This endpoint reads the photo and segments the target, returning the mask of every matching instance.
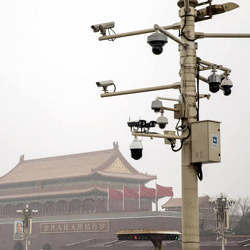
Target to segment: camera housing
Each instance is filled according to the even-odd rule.
[[[111,29],[115,27],[115,22],[106,22],[108,23],[104,23],[93,25],[91,27],[94,33],[95,32],[100,32],[104,37],[106,34],[107,29]]]
[[[156,32],[148,36],[147,40],[148,44],[152,47],[152,52],[156,55],[158,55],[162,53],[164,45],[168,42],[168,40],[167,36],[159,32]]]
[[[131,156],[134,160],[138,160],[142,157],[142,153],[143,147],[141,141],[139,140],[135,137],[131,144],[130,145]]]
[[[113,81],[111,80],[104,80],[106,81],[102,81],[96,82],[97,87],[102,87],[104,92],[106,93],[108,92],[107,89],[109,86],[114,86],[114,88],[113,92],[117,91],[116,90],[116,87]]]
[[[154,109],[154,113],[155,111],[156,113],[161,111],[161,110],[163,106],[162,101],[161,101],[157,99],[156,100],[152,102],[151,107],[153,111]]]
[[[229,79],[227,78],[229,77],[225,77],[222,81],[221,83],[221,87],[225,96],[229,96],[231,93],[231,89],[233,86],[233,84],[231,80]]]
[[[219,91],[221,82],[221,76],[217,74],[214,71],[208,78],[209,86],[209,90],[213,93],[215,93]]]
[[[157,120],[156,121],[159,126],[160,129],[164,129],[168,123],[168,121],[167,117],[165,117],[162,113],[161,116],[157,118]]]
[[[155,127],[157,123],[156,121],[152,121],[146,122],[146,120],[140,120],[138,121],[131,121],[127,122],[128,127],[130,127],[131,131],[134,129],[137,131],[140,131],[142,133],[149,132],[150,128],[151,128]]]

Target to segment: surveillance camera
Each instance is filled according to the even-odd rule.
[[[105,93],[107,92],[108,85],[109,86],[114,86],[114,91],[112,92],[115,92],[116,91],[116,87],[113,81],[111,80],[105,80],[107,81],[102,81],[96,82],[97,87],[102,87]]]
[[[148,44],[152,47],[152,52],[156,55],[157,55],[161,54],[163,50],[163,46],[168,42],[168,40],[167,36],[161,33],[157,32],[156,32],[148,36],[147,40]]]
[[[107,29],[111,29],[114,28],[115,24],[114,22],[107,22],[109,23],[105,23],[93,25],[91,27],[94,33],[95,32],[99,32],[99,30],[104,37],[106,35],[106,31]]]
[[[134,160],[138,160],[142,157],[142,153],[143,147],[141,141],[136,138],[134,138],[134,139],[130,145],[131,156]]]
[[[226,77],[222,80],[221,87],[223,90],[225,96],[229,96],[231,93],[231,89],[233,85],[231,80]]]
[[[168,120],[163,114],[159,117],[158,117],[156,121],[159,126],[159,128],[164,129],[168,123]]]
[[[208,78],[209,86],[209,90],[213,93],[215,93],[219,91],[221,82],[221,76],[217,74],[214,71]]]
[[[163,107],[162,101],[161,101],[157,99],[156,100],[152,102],[151,107],[153,111],[154,109],[154,112],[160,112],[162,107]]]

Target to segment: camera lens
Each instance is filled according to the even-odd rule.
[[[229,96],[231,93],[231,87],[224,87],[223,90],[225,96]]]
[[[211,82],[213,83],[209,83],[209,90],[213,93],[215,93],[219,91],[219,83],[217,82]]]
[[[131,157],[135,160],[139,160],[142,156],[142,149],[131,149]]]
[[[153,47],[152,52],[156,55],[160,55],[162,53],[163,49],[163,48],[159,46],[157,47]]]

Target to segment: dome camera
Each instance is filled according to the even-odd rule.
[[[221,85],[221,89],[222,87],[225,96],[229,96],[231,93],[231,89],[233,85],[231,80],[226,77],[226,78],[223,79]]]
[[[168,123],[168,120],[162,113],[161,116],[157,118],[157,120],[156,121],[159,126],[159,128],[164,129]]]
[[[131,156],[134,160],[138,160],[142,157],[142,153],[143,147],[141,141],[139,140],[135,137],[131,144],[130,145]]]
[[[219,91],[221,82],[221,76],[217,74],[214,71],[208,78],[209,86],[209,90],[213,93],[215,93]]]
[[[157,55],[161,54],[163,50],[163,46],[168,42],[168,40],[167,36],[161,33],[157,32],[156,32],[148,36],[147,40],[148,44],[152,47],[152,52],[156,55]]]
[[[154,109],[154,112],[160,112],[162,107],[163,107],[162,101],[161,101],[157,99],[156,100],[152,102],[151,107],[153,111]]]

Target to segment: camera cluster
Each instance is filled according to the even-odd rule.
[[[157,123],[156,121],[152,121],[148,122],[145,120],[141,120],[137,121],[130,121],[127,123],[131,130],[131,131],[134,130],[138,132],[145,133],[149,132],[149,129],[155,127]]]
[[[231,93],[231,89],[233,86],[232,82],[228,77],[228,75],[222,74],[223,75],[216,74],[216,71],[213,71],[211,75],[208,77],[209,89],[212,93],[216,93],[217,92],[221,89],[222,89],[225,96],[229,96]]]
[[[151,121],[147,122],[146,120],[141,120],[137,121],[131,121],[127,122],[128,127],[130,127],[131,131],[134,131],[142,133],[148,133],[150,129],[155,127],[157,123],[156,121]],[[141,141],[136,136],[130,145],[131,157],[136,160],[138,160],[142,157],[142,153],[143,147]]]
[[[160,129],[164,129],[168,123],[168,119],[163,115],[164,113],[162,101],[161,101],[157,99],[156,100],[152,102],[151,107],[153,111],[157,113],[160,112],[161,112],[160,118],[159,116],[156,121],[159,126]]]

